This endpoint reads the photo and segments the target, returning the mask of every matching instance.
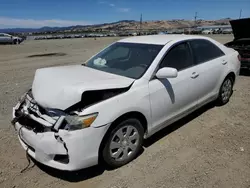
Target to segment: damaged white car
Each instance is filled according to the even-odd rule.
[[[13,118],[12,123],[17,131],[20,142],[30,156],[41,163],[54,168],[69,171],[85,168],[95,165],[102,161],[112,167],[119,167],[134,159],[142,146],[143,140],[170,124],[199,108],[205,104],[216,100],[221,104],[226,104],[231,96],[234,83],[240,69],[240,63],[237,52],[207,37],[179,35],[158,35],[154,36],[142,36],[123,39],[112,44],[90,59],[82,65],[66,66],[38,69],[35,74],[32,88],[23,95],[18,103],[13,109]]]

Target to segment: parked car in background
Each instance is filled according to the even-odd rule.
[[[169,34],[167,32],[163,31],[162,31],[158,33],[158,35],[162,35]]]
[[[63,66],[38,69],[35,74],[32,88],[23,95],[18,103],[13,109],[13,118],[12,123],[17,131],[21,144],[28,154],[41,163],[58,169],[70,171],[89,167],[97,164],[101,161],[114,168],[127,164],[139,154],[144,139],[148,138],[168,125],[184,117],[207,103],[214,101],[221,105],[226,104],[230,99],[235,81],[239,73],[240,67],[238,52],[221,44],[214,40],[207,37],[187,35],[155,35],[151,36],[141,36],[126,38],[112,44],[91,58],[81,65]]]
[[[18,37],[10,35],[6,33],[0,33],[0,44],[20,44],[23,40],[23,38]]]
[[[184,29],[176,29],[172,31],[172,34],[184,34]]]
[[[190,32],[190,34],[202,34],[202,30],[200,29],[192,29]]]
[[[214,29],[212,33],[215,34],[221,34],[222,31],[221,28],[217,28],[219,29]]]
[[[211,29],[205,29],[207,30],[203,30],[202,33],[203,34],[212,34],[213,32],[213,30]]]
[[[232,29],[223,29],[221,33],[224,34],[232,34],[233,33]]]
[[[231,20],[230,23],[232,27],[234,36],[234,40],[229,42],[225,44],[226,46],[234,49],[238,51],[240,55],[239,57],[241,61],[241,64],[242,68],[250,68],[250,18],[245,18],[247,19],[243,19]]]

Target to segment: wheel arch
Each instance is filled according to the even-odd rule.
[[[144,130],[144,135],[148,130],[148,122],[146,118],[141,112],[135,111],[130,111],[132,112],[128,112],[120,116],[114,121],[111,124],[104,136],[101,142],[98,153],[98,158],[99,163],[102,162],[102,151],[104,147],[105,143],[105,142],[108,138],[108,136],[112,130],[113,130],[115,126],[122,122],[122,121],[127,119],[129,118],[133,118],[138,119],[141,123]]]
[[[234,85],[236,77],[236,74],[235,73],[231,71],[231,72],[228,73],[224,80],[227,78],[230,78],[231,77]]]

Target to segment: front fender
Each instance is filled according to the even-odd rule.
[[[148,123],[148,127],[150,127],[151,123],[151,115],[150,100],[149,95],[148,84],[145,83],[143,86],[132,88],[126,92],[98,103],[89,107],[83,111],[80,115],[90,114],[92,113],[99,112],[98,116],[91,126],[96,127],[98,127],[111,123],[124,114],[130,112],[138,112],[142,113],[145,117]]]

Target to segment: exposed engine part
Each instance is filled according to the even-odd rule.
[[[114,89],[100,90],[87,91],[82,94],[82,98],[80,102],[72,106],[65,110],[65,112],[70,113],[73,111],[79,111],[91,105],[95,104],[99,102],[110,98],[125,92],[129,90],[131,86],[128,86],[130,87]]]
[[[246,58],[250,57],[250,39],[244,39],[246,40],[240,39],[242,40],[238,40],[230,42],[225,44],[226,46],[232,48],[237,51],[238,51],[241,56],[244,57],[248,57]]]

